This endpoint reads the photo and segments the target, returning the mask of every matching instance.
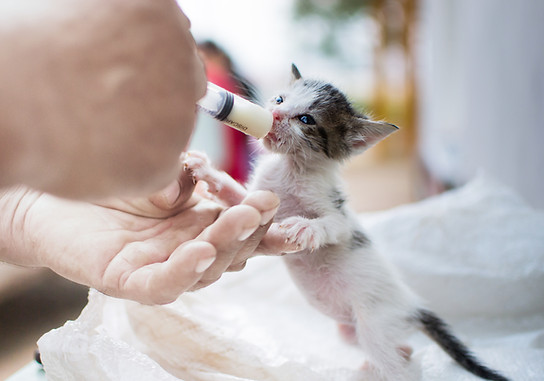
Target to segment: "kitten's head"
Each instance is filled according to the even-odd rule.
[[[267,108],[274,114],[274,122],[271,131],[263,140],[265,147],[273,152],[285,154],[299,155],[312,158],[320,157],[336,160],[342,160],[354,154],[362,152],[390,134],[398,130],[396,126],[387,123],[373,121],[364,115],[354,110],[344,94],[331,84],[321,81],[302,78],[296,66],[292,64],[292,79],[289,87],[270,101]]]

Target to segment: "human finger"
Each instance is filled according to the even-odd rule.
[[[247,205],[252,207],[256,209],[261,215],[261,219],[260,224],[261,226],[265,225],[272,220],[278,209],[280,204],[280,200],[277,195],[270,191],[259,190],[249,193],[241,203],[243,205]]]
[[[273,192],[267,191],[256,191],[247,195],[247,196],[242,202],[243,205],[248,205],[258,210],[261,215],[260,225],[256,231],[245,241],[243,246],[240,249],[227,270],[230,271],[239,271],[244,268],[247,260],[251,257],[255,255],[255,250],[268,230],[279,207],[280,201],[278,197]]]
[[[132,272],[120,288],[120,296],[135,300],[145,304],[165,304],[174,301],[178,296],[192,287],[201,278],[203,274],[215,261],[217,252],[213,245],[204,241],[192,241],[177,248],[166,261],[147,265]]]
[[[256,250],[257,254],[268,255],[282,255],[286,254],[293,253],[300,251],[295,243],[291,243],[287,242],[287,237],[285,233],[284,229],[280,229],[278,223],[273,223],[270,227],[265,235],[260,242],[260,243]]]
[[[218,280],[230,265],[238,253],[244,246],[247,239],[254,234],[260,225],[261,217],[260,213],[253,207],[246,205],[238,205],[228,209],[211,225],[202,232],[197,239],[211,243],[217,249],[217,259],[203,275],[193,289],[204,287]]]
[[[174,211],[185,204],[193,194],[196,185],[190,172],[183,168],[176,179],[172,181],[169,185],[160,191],[148,197],[149,202],[161,210],[170,211]]]

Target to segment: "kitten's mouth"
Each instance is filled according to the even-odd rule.
[[[266,135],[265,139],[268,139],[269,141],[276,142],[278,141],[278,138],[275,133],[272,130]]]
[[[270,149],[270,150],[274,151],[280,147],[283,143],[283,136],[282,129],[277,120],[275,120],[271,129],[265,137],[264,136],[263,142],[266,148]]]
[[[263,141],[265,147],[271,151],[275,152],[281,144],[281,138],[276,135],[275,131],[271,130],[264,138]]]

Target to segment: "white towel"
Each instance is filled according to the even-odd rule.
[[[280,257],[260,257],[251,259],[244,271],[225,275],[215,284],[198,292],[184,294],[176,302],[166,306],[147,306],[108,297],[91,289],[88,304],[79,318],[46,334],[38,341],[48,380],[148,381],[153,380],[215,381],[270,380],[281,381],[360,380],[364,355],[357,348],[345,344],[336,332],[336,324],[309,306],[291,282]],[[460,189],[417,203],[382,212],[360,216],[370,238],[397,267],[407,283],[428,302],[428,307],[450,322],[458,336],[463,339],[483,362],[516,381],[544,380],[544,212],[530,208],[514,193],[487,179],[479,178]],[[432,342],[420,333],[410,338],[415,350],[410,366],[415,380],[429,381],[444,380],[466,381],[479,379],[458,366]]]

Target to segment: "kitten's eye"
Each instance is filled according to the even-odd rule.
[[[309,115],[305,114],[303,115],[298,116],[298,119],[303,123],[307,125],[315,125],[316,123],[313,117]]]
[[[280,104],[283,103],[284,100],[282,96],[277,96],[275,99],[276,104]]]

